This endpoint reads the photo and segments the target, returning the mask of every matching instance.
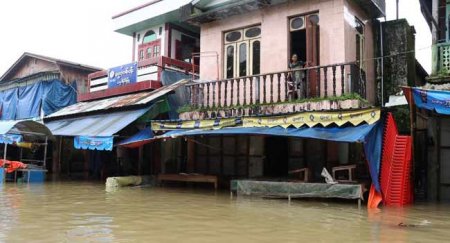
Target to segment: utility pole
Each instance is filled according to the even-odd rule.
[[[399,0],[396,0],[396,20],[400,19],[399,18]]]

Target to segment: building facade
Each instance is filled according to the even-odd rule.
[[[450,47],[449,31],[450,3],[440,0],[421,0],[420,2],[423,15],[428,22],[432,35],[432,73],[426,78],[427,84],[409,89],[410,95],[409,100],[412,114],[411,119],[411,126],[414,136],[415,172],[416,180],[421,184],[417,191],[422,200],[439,201],[446,201],[450,200],[450,174],[448,169],[450,164],[448,143],[449,129],[449,115],[446,111],[448,106],[447,101],[450,97],[448,85],[450,81],[449,55]]]

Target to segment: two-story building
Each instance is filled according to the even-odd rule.
[[[150,173],[149,163],[143,163],[151,158],[153,149],[151,145],[130,151],[115,147],[114,144],[139,131],[146,134],[146,123],[152,118],[178,118],[177,109],[188,101],[187,95],[182,92],[172,94],[174,89],[184,84],[181,80],[190,79],[198,75],[199,28],[179,21],[177,1],[151,1],[151,2],[116,15],[112,17],[116,32],[129,36],[132,41],[130,48],[130,62],[123,65],[89,73],[86,89],[78,94],[78,103],[61,110],[45,118],[45,123],[58,138],[59,147],[54,150],[55,171],[74,177],[106,178],[106,176]],[[157,18],[163,13],[166,18]]]
[[[152,130],[163,140],[145,139],[136,143],[153,142],[161,145],[160,160],[150,162],[158,164],[152,174],[161,174],[161,180],[218,182],[227,188],[234,179],[254,179],[286,181],[301,179],[306,182],[322,182],[323,168],[330,170],[335,180],[360,181],[368,189],[372,182],[376,191],[380,191],[379,177],[381,154],[381,134],[380,109],[373,108],[377,100],[377,78],[376,65],[379,53],[380,25],[376,18],[384,16],[384,1],[327,0],[323,1],[263,1],[259,0],[237,1],[194,0],[179,3],[173,11],[178,13],[177,25],[183,26],[188,25],[199,29],[200,49],[198,55],[200,67],[199,77],[186,85],[190,102],[178,109],[180,120],[152,120]],[[160,12],[157,18],[161,21],[171,17],[173,12]],[[164,5],[171,1],[156,1],[149,6]],[[134,49],[134,55],[140,56],[139,49]],[[412,202],[410,197],[404,202]],[[180,172],[189,174],[176,175]]]

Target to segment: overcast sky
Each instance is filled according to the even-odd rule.
[[[4,73],[20,56],[24,52],[29,52],[105,68],[117,66],[131,61],[131,53],[132,41],[131,37],[120,34],[114,32],[111,17],[116,14],[147,2],[150,0],[79,0],[75,1],[63,0],[7,0],[0,2],[0,74]],[[427,70],[431,70],[431,35],[427,25],[420,11],[419,0],[400,0],[400,17],[407,18],[409,23],[416,27],[416,57]],[[386,0],[388,19],[395,19],[395,0]]]

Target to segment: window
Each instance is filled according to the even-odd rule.
[[[355,17],[355,21],[356,41],[356,61],[360,62],[359,63],[360,68],[363,68],[364,66],[364,52],[365,48],[364,41],[364,24],[359,19]]]
[[[244,42],[239,45],[239,77],[246,76],[247,72],[247,43]]]
[[[253,26],[248,28],[230,31],[224,34],[224,78],[233,78],[260,74],[260,61],[261,45],[260,41],[261,35],[261,26]]]
[[[159,45],[155,45],[153,48],[153,57],[156,57],[160,55],[160,46]]]
[[[253,75],[260,74],[260,42],[261,41],[257,40],[252,43],[252,59]]]
[[[151,48],[147,48],[147,57],[145,58],[151,58],[152,56],[152,48],[150,47]]]
[[[143,50],[140,50],[139,53],[139,60],[143,60],[144,58],[144,54]]]
[[[155,32],[151,30],[149,31],[147,31],[144,36],[143,39],[143,44],[148,43],[152,41],[156,40],[157,37]]]
[[[234,46],[231,46],[231,45],[227,47],[226,52],[226,74],[225,78],[233,78],[234,76],[234,59],[235,55],[234,50],[235,52]]]

